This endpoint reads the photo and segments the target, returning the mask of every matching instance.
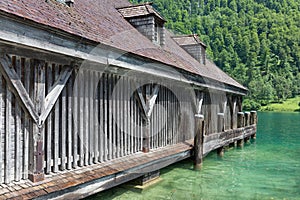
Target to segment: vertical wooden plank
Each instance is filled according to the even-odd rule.
[[[29,115],[26,111],[25,113],[25,117],[24,132],[24,145],[23,143],[24,151],[23,149],[24,153],[23,162],[24,163],[23,168],[23,178],[26,179],[28,178],[28,171],[29,153],[29,137],[31,120]],[[30,80],[31,72],[30,65],[30,61],[31,60],[27,59],[25,61],[25,73],[24,78],[25,76],[24,85],[24,86],[28,94],[30,93]]]
[[[89,120],[89,79],[90,79],[88,70],[84,70],[83,72],[84,80],[84,97],[83,95],[84,103],[84,112],[83,110],[84,120],[83,124],[84,130],[84,164],[86,167],[89,163],[89,123],[90,125]]]
[[[94,73],[93,71],[93,102],[94,112],[92,112],[94,115],[93,123],[94,127],[94,163],[98,163],[99,161],[99,124],[100,126],[98,117],[100,112],[99,107],[99,95],[98,84],[99,80],[98,73],[96,70]]]
[[[131,80],[128,76],[128,80],[127,95],[127,101],[128,99],[127,104],[128,110],[127,117],[128,129],[127,133],[128,139],[128,154],[132,154],[133,152],[133,141],[132,132],[133,134],[132,129],[132,124],[131,120],[132,118],[131,114],[132,112],[131,97],[130,92],[131,94]]]
[[[115,92],[116,108],[115,116],[116,126],[117,143],[116,144],[117,154],[116,156],[117,158],[120,157],[120,141],[121,137],[120,122],[120,111],[121,113],[120,108],[120,78],[118,75],[116,78],[116,82],[118,90]]]
[[[120,144],[121,142],[120,147],[120,156],[123,157],[124,155],[124,111],[125,113],[124,108],[124,77],[121,77],[120,80],[120,97],[119,95],[120,101],[120,122],[119,120],[120,126]]]
[[[180,125],[181,127],[182,120],[179,116],[181,113],[182,108],[181,110],[182,102],[181,103],[182,99],[181,94],[180,92],[179,96],[178,100],[179,99],[176,107],[177,117],[177,124],[178,122],[177,126],[176,139],[176,143],[179,143],[180,134],[182,134],[180,130]]]
[[[170,101],[169,96],[169,92],[170,91],[166,90],[166,130],[167,136],[166,141],[166,145],[167,145],[171,144],[169,143],[171,138],[170,137],[170,122],[171,116],[169,116],[169,105]]]
[[[163,100],[164,104],[164,108],[165,112],[162,114],[164,114],[163,118],[164,116],[164,136],[163,145],[166,146],[167,144],[167,116],[166,118],[167,112],[167,99],[166,88],[164,88],[163,92],[164,98],[164,102]]]
[[[116,83],[116,79],[115,75],[111,75],[111,115],[112,119],[111,120],[112,130],[111,128],[112,134],[112,158],[113,160],[116,156],[116,125],[115,121],[116,111],[116,99],[114,95],[113,94],[114,87]]]
[[[15,164],[15,179],[16,181],[20,181],[21,177],[22,162],[21,157],[22,150],[21,147],[21,133],[22,135],[21,128],[21,108],[19,104],[20,103],[16,101],[15,106]],[[21,58],[17,56],[16,61],[15,70],[21,80]]]
[[[157,121],[156,119],[158,129],[157,132],[158,130],[157,135],[157,147],[159,148],[161,145],[161,135],[162,137],[161,132],[162,134],[161,119],[162,119],[161,116],[161,112],[162,102],[161,98],[162,94],[162,87],[160,84],[159,89],[160,93],[159,91],[157,102],[159,105],[157,109]]]
[[[68,148],[67,153],[67,169],[69,170],[72,168],[72,146],[76,144],[72,143],[72,126],[73,122],[72,117],[72,107],[73,105],[72,90],[73,76],[71,75],[68,82],[67,83],[67,94],[68,102],[67,123],[67,135],[68,133],[67,139],[68,143],[67,148]],[[73,161],[74,163],[75,161],[75,160]]]
[[[155,133],[154,138],[154,147],[155,149],[158,148],[158,144],[159,132],[159,125],[158,121],[159,115],[159,106],[160,108],[159,103],[160,103],[159,100],[159,92],[156,100],[156,101],[154,105],[153,114],[152,112],[153,116],[154,132]]]
[[[154,123],[153,116],[153,109],[152,112],[150,116],[150,135],[149,133],[150,137],[150,149],[153,149],[154,147],[154,125],[153,121]],[[153,83],[151,83],[151,96],[153,93]]]
[[[105,151],[104,145],[105,131],[104,126],[105,128],[105,124],[104,120],[105,116],[104,109],[105,111],[104,104],[105,99],[104,90],[104,79],[103,74],[99,73],[98,74],[98,75],[100,79],[98,85],[99,83],[99,94],[100,92],[99,101],[99,107],[100,111],[98,116],[100,125],[99,128],[99,135],[100,133],[99,142],[99,146],[100,162],[103,162]]]
[[[5,132],[4,129],[4,114],[5,106],[3,100],[4,95],[3,82],[3,78],[1,72],[0,73],[0,163],[1,161],[0,170],[0,183],[3,183],[2,175],[3,173],[2,162],[3,164],[3,153],[1,152],[5,152],[3,148],[2,147],[2,143],[4,143],[4,141],[2,141],[2,134],[3,136]]]
[[[53,172],[58,172],[59,160],[59,142],[60,126],[59,128],[60,120],[60,116],[59,118],[60,113],[59,112],[59,108],[60,100],[58,99],[55,104],[54,109],[54,148],[53,165]],[[54,67],[55,81],[58,79],[59,75],[59,65],[55,65],[54,63]]]
[[[60,168],[62,171],[66,169],[66,149],[67,145],[66,141],[67,131],[67,90],[65,86],[64,88],[61,95],[61,140],[60,144],[61,158],[61,164]]]
[[[94,96],[93,92],[94,87],[93,82],[94,84],[94,73],[93,71],[89,71],[87,74],[88,76],[87,81],[88,79],[89,91],[88,95],[89,103],[88,101],[89,107],[88,115],[89,123],[89,135],[88,133],[89,139],[89,154],[88,152],[89,158],[89,164],[90,166],[93,162],[94,154],[94,134],[94,112],[96,112],[93,102]]]
[[[6,105],[5,128],[5,168],[5,183],[10,183],[11,179],[11,160],[12,162],[11,154],[11,150],[10,146],[11,142],[11,127],[10,129],[11,123],[11,107],[12,95],[7,85],[6,87]]]
[[[134,131],[135,133],[134,120],[133,122],[134,118],[134,106],[133,102],[132,93],[131,93],[133,89],[133,83],[131,79],[129,79],[130,85],[129,94],[129,98],[128,98],[130,102],[130,123],[129,121],[130,125],[130,130],[131,146],[131,154],[133,154],[135,152],[134,147],[135,146],[134,139],[135,138]]]
[[[164,118],[162,117],[164,117],[163,113],[164,105],[164,101],[163,94],[164,90],[162,86],[161,85],[160,96],[160,103],[159,118],[160,133],[159,142],[159,147],[162,147],[163,146],[164,132],[163,133],[164,129],[164,126],[163,121],[164,123]]]
[[[109,133],[108,118],[108,99],[109,96],[108,91],[108,78],[107,74],[104,74],[103,77],[103,89],[104,95],[103,99],[104,103],[104,161],[107,161],[108,157],[108,131]]]
[[[123,108],[124,112],[123,116],[124,130],[123,128],[124,132],[123,131],[124,138],[124,154],[126,157],[127,153],[127,124],[128,126],[127,121],[127,93],[127,79],[128,78],[124,77],[124,83],[123,81],[125,88],[124,86],[123,101]]]
[[[138,130],[137,121],[137,103],[134,97],[134,92],[133,90],[132,99],[134,107],[133,114],[134,112],[133,116],[134,114],[133,118],[134,122],[134,145],[135,143],[134,148],[134,152],[137,152],[138,150],[138,132],[137,128]],[[136,83],[134,82],[133,82],[134,84]],[[135,81],[134,79],[133,81]]]
[[[84,164],[84,75],[83,70],[80,70],[80,74],[79,75],[80,77],[78,89],[79,91],[79,113],[78,111],[79,119],[79,127],[80,125],[79,132],[79,138],[80,142],[79,151],[79,165],[81,168]]]
[[[79,75],[79,84],[78,88],[79,92],[79,110],[78,114],[79,118],[79,155],[79,165],[81,168],[84,164],[84,75],[83,70],[80,70]]]
[[[74,123],[73,136],[73,160],[72,167],[75,168],[77,167],[78,163],[78,154],[78,144],[80,141],[78,142],[78,137],[80,134],[80,106],[80,92],[81,84],[80,86],[81,78],[80,71],[75,70],[77,71],[74,74],[75,79],[74,81],[73,94],[73,98],[74,102],[73,103],[73,119]]]
[[[49,174],[51,170],[51,160],[52,136],[52,113],[50,113],[47,119],[46,124],[46,134],[47,132],[46,139],[46,173]],[[53,84],[53,76],[52,65],[50,64],[48,64],[47,69],[47,92],[50,92],[52,84]],[[28,75],[29,77],[29,74]]]
[[[108,159],[111,160],[112,158],[112,122],[111,117],[112,119],[112,112],[111,114],[112,108],[111,110],[112,105],[111,94],[112,87],[111,82],[111,77],[109,73],[107,76],[107,105],[108,123],[108,128],[107,132],[108,136]]]

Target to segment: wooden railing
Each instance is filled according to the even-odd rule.
[[[194,143],[195,151],[195,169],[200,169],[201,167],[203,157],[212,151],[217,149],[219,154],[223,154],[223,147],[227,146],[236,142],[238,146],[243,145],[244,140],[249,140],[251,136],[251,138],[255,138],[256,136],[257,114],[255,110],[250,112],[238,112],[237,117],[237,128],[226,130],[223,129],[224,125],[224,115],[218,115],[218,132],[213,134],[205,135],[204,124],[204,117],[196,115],[195,118],[196,123],[195,132],[195,139]]]

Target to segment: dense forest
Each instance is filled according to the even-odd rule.
[[[223,70],[245,86],[249,88],[248,99],[245,100],[246,106],[256,109],[260,106],[272,102],[280,102],[286,99],[300,94],[300,0],[186,0],[153,0],[154,6],[164,17],[167,21],[166,27],[177,34],[198,34],[207,46],[208,56],[213,61]],[[132,3],[140,3],[146,1],[140,0],[131,0]]]

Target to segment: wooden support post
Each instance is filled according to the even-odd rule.
[[[250,142],[250,137],[246,137],[245,139],[244,137],[244,142],[246,143]]]
[[[237,147],[241,147],[241,149],[244,145],[244,140],[242,139],[243,140],[238,140],[237,143]]]
[[[146,123],[144,130],[143,145],[143,149],[141,150],[145,153],[148,153],[150,149],[149,145],[150,139],[149,141],[150,127],[150,119],[148,119],[147,118]]]
[[[249,126],[250,124],[250,112],[245,112],[245,126]]]
[[[250,124],[252,125],[257,124],[257,112],[255,111],[251,111],[250,116]],[[256,133],[252,135],[251,136],[252,139],[256,139]]]
[[[145,90],[146,97],[144,100],[143,94],[141,88],[139,88],[137,89],[138,99],[139,101],[145,117],[146,122],[145,124],[143,138],[143,146],[142,151],[145,153],[149,152],[150,146],[150,138],[149,140],[150,134],[150,127],[151,115],[157,98],[159,90],[159,86],[155,84],[151,95],[151,91],[150,84],[149,84],[144,87],[146,87]]]
[[[225,127],[224,120],[224,113],[218,113],[218,116],[217,114],[218,122],[217,120],[218,123],[217,128],[218,126],[217,131],[219,132],[223,132],[225,129],[224,125]]]
[[[202,165],[203,155],[203,144],[204,126],[204,116],[199,114],[198,114],[196,115],[195,116],[195,130],[194,147],[194,169],[196,170],[200,170]]]
[[[221,147],[217,149],[217,152],[218,156],[223,157],[224,155],[224,147]]]
[[[244,113],[242,112],[238,112],[237,127],[237,128],[241,128],[244,127]]]
[[[233,129],[237,128],[237,117],[236,113],[237,107],[237,101],[236,97],[232,97],[230,103],[231,101],[230,105],[231,121],[231,129]]]
[[[30,138],[30,163],[29,167],[30,171],[29,178],[32,182],[38,182],[44,180],[44,147],[43,143],[44,131],[44,127],[39,127],[37,123],[33,123],[33,130],[32,134]],[[39,115],[40,114],[44,111],[45,86],[45,63],[37,60],[34,60],[32,64],[33,64],[34,68],[34,99],[35,107]]]
[[[235,142],[233,142],[229,144],[229,148],[234,148],[235,146]]]
[[[257,124],[257,112],[255,111],[251,111],[250,116],[250,124],[252,125]]]

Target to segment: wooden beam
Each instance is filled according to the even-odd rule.
[[[39,127],[35,122],[33,125],[33,130],[32,134],[30,138],[30,170],[29,179],[33,182],[38,182],[44,180],[44,143],[43,145],[45,131],[43,127]],[[34,67],[34,97],[35,107],[38,113],[39,113],[43,112],[44,108],[44,104],[43,104],[45,96],[45,63],[42,61],[36,60],[32,60],[32,64]]]
[[[5,149],[4,153],[5,157],[5,165],[4,163],[5,168],[5,172],[4,178],[5,183],[10,183],[11,181],[11,161],[12,163],[11,152],[12,150],[10,144],[11,146],[11,137],[12,133],[11,128],[11,116],[12,100],[12,96],[11,92],[7,86],[6,88],[6,102],[5,121]]]
[[[147,116],[147,109],[146,102],[143,96],[143,93],[141,88],[140,86],[137,90],[138,99],[142,110],[143,110],[145,116]]]
[[[17,98],[19,99],[21,103],[23,108],[28,111],[33,120],[33,121],[37,123],[39,117],[36,111],[35,107],[28,94],[22,83],[20,78],[12,67],[11,61],[10,60],[8,56],[6,56],[0,58],[0,71],[5,79],[9,87]]]
[[[195,130],[194,147],[194,169],[196,170],[200,170],[202,166],[203,154],[203,144],[204,126],[204,119],[203,115],[197,115],[199,114],[195,115]]]
[[[148,99],[149,103],[149,107],[146,109],[148,109],[147,112],[147,117],[150,118],[155,104],[158,94],[159,91],[159,87],[156,83],[153,89],[153,92],[149,100]]]
[[[48,116],[55,104],[60,95],[64,88],[68,80],[72,73],[74,68],[70,66],[65,66],[64,65],[63,70],[57,80],[51,88],[50,91],[46,97],[44,101],[45,109],[41,114],[39,118],[38,125],[41,126],[44,124]]]
[[[202,107],[203,103],[204,94],[202,93],[201,92],[200,97],[198,104],[197,114],[201,114]]]

